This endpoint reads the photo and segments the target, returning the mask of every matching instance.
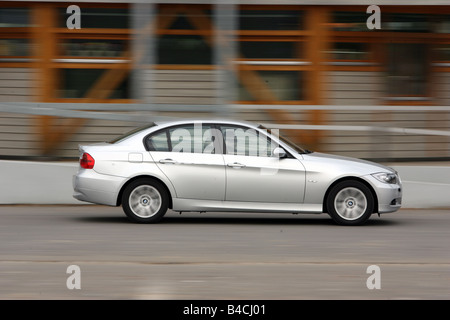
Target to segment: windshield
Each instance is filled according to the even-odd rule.
[[[275,136],[281,141],[287,145],[292,149],[301,154],[311,153],[311,151],[303,149],[287,138],[279,134],[273,134],[271,130],[267,128],[262,125],[259,125],[258,128],[264,130],[270,134],[274,135]]]
[[[120,142],[129,137],[141,131],[152,127],[157,125],[155,123],[151,123],[151,124],[139,127],[136,128],[122,135],[121,135],[110,141],[109,142],[110,144],[114,144]]]

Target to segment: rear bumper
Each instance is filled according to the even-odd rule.
[[[73,176],[72,180],[73,190],[74,190],[73,197],[78,200],[92,203],[112,206],[116,206],[119,192],[123,182],[123,178],[112,176],[99,174],[92,170],[80,169],[78,173]]]

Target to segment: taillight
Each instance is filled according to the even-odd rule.
[[[91,169],[94,167],[95,161],[93,157],[88,153],[83,153],[82,157],[80,159],[80,166],[85,169]]]

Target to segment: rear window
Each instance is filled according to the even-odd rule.
[[[151,125],[147,125],[140,127],[138,127],[122,135],[117,137],[110,141],[108,142],[111,144],[115,144],[120,142],[130,137],[135,134],[152,127],[156,126],[156,124],[154,123],[149,124]]]

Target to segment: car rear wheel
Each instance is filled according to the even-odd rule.
[[[371,216],[374,210],[374,197],[370,189],[362,183],[358,181],[343,181],[334,186],[329,193],[327,200],[327,205],[328,213],[335,222],[341,225],[362,225]]]
[[[133,182],[128,185],[123,192],[122,205],[124,211],[126,215],[131,221],[139,223],[155,223],[160,221],[165,214],[168,208],[168,194],[160,183],[149,179],[142,179]]]

